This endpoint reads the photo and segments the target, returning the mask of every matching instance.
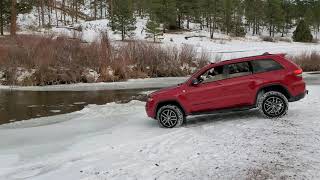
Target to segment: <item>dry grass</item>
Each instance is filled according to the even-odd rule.
[[[301,67],[305,72],[312,71],[320,71],[320,53],[314,51],[311,53],[304,53],[298,56],[290,57],[290,59],[291,59]]]
[[[161,77],[174,76],[184,76],[192,73],[190,69],[198,68],[208,62],[208,57],[202,54],[199,58],[193,48],[188,46],[184,46],[180,48],[171,47],[165,48],[159,45],[136,41],[129,42],[116,46],[112,46],[106,34],[102,34],[102,38],[99,42],[89,43],[82,43],[80,40],[61,37],[56,38],[43,36],[23,35],[13,39],[7,37],[0,41],[0,70],[5,71],[5,85],[18,84],[16,80],[16,74],[17,68],[34,69],[37,71],[26,81],[18,85],[46,85],[61,84],[83,82],[92,82],[83,75],[87,69],[91,69],[100,74],[98,81],[100,82],[125,80],[129,78]]]

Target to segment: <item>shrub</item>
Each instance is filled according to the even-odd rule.
[[[292,37],[295,42],[312,42],[313,38],[312,33],[311,35],[311,31],[307,23],[303,20],[302,20],[298,23],[298,27],[297,25],[296,29],[293,33],[293,37]]]
[[[262,41],[271,42],[275,42],[275,39],[269,36],[262,36],[260,37]]]
[[[125,80],[129,78],[161,77],[174,76],[185,76],[191,73],[200,66],[202,66],[208,62],[207,56],[198,54],[191,46],[184,46],[180,48],[174,47],[162,47],[161,45],[137,41],[132,41],[123,43],[116,46],[112,46],[109,41],[107,34],[102,34],[101,40],[93,43],[84,43],[77,39],[72,39],[64,37],[55,38],[51,37],[25,35],[9,40],[12,45],[2,48],[0,42],[0,70],[10,69],[10,71],[6,71],[6,84],[31,85],[42,85],[65,84],[83,82],[93,82],[85,76],[89,69],[99,74],[98,81],[116,81]],[[28,80],[19,84],[15,79],[16,75],[16,69],[21,67],[27,69],[35,69],[36,71]]]
[[[293,61],[299,65],[303,70],[307,72],[310,71],[320,71],[320,54],[314,51],[315,52],[309,53],[304,53],[298,56],[290,57]]]
[[[239,37],[245,37],[246,33],[245,28],[242,26],[237,27],[239,26],[235,27],[234,28],[232,31],[232,36]]]

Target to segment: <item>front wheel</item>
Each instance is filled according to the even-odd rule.
[[[159,110],[157,112],[157,119],[160,127],[167,128],[172,128],[181,126],[184,122],[185,121],[185,117],[181,109],[178,107],[174,105],[166,105],[159,108]]]
[[[282,93],[274,91],[271,91],[264,94],[259,98],[258,102],[258,106],[259,110],[265,117],[270,118],[280,118],[286,115],[288,110],[288,101],[287,99]]]

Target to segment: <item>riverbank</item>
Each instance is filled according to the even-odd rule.
[[[156,78],[134,79],[130,79],[126,81],[118,82],[112,82],[103,83],[105,82],[98,83],[83,83],[69,84],[61,85],[39,86],[8,86],[0,85],[0,90],[21,91],[89,91],[112,90],[119,90],[142,89],[158,89],[176,85],[184,82],[190,77],[165,77],[161,78]],[[313,72],[304,72],[303,75],[304,78],[307,82],[307,84],[316,85],[320,84],[320,71],[315,71]]]
[[[189,75],[210,62],[212,62],[247,56],[260,55],[265,52],[276,53],[288,53],[287,57],[291,59],[301,66],[306,71],[320,71],[320,44],[297,43],[281,42],[267,42],[250,39],[234,39],[224,40],[223,43],[205,38],[196,38],[188,41],[184,39],[185,34],[176,34],[172,36],[173,42],[155,43],[139,40],[135,40],[123,42],[111,41],[106,34],[101,34],[99,40],[88,43],[75,38],[43,35],[20,35],[16,38],[2,37],[0,43],[0,84],[11,86],[41,86],[84,83],[119,82],[129,79],[166,77],[181,77]]]
[[[97,83],[85,83],[69,84],[61,85],[39,86],[8,86],[0,85],[0,90],[4,90],[25,91],[90,91],[109,90],[142,89],[159,88],[163,88],[171,86],[176,85],[185,81],[189,78],[187,77],[166,77],[164,78],[156,78],[134,79],[130,79],[126,81],[119,82],[115,82],[103,83],[105,82]]]

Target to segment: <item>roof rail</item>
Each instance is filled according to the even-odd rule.
[[[266,53],[263,53],[263,55],[275,55],[282,56],[283,57],[287,55],[286,53],[272,54],[268,52],[264,52]]]

